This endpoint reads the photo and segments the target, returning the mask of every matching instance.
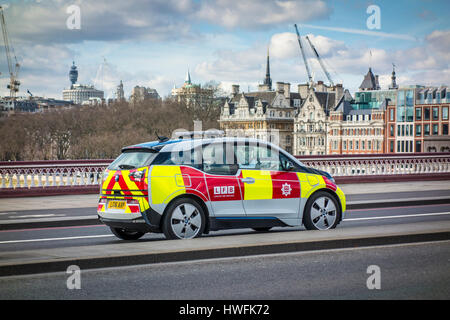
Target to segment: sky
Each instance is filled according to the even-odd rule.
[[[105,91],[105,97],[113,98],[115,88],[122,79],[126,97],[130,95],[132,88],[137,85],[155,88],[163,98],[170,94],[171,89],[182,85],[189,69],[193,83],[203,84],[210,81],[218,82],[225,92],[230,92],[232,84],[239,84],[242,91],[254,90],[264,80],[267,49],[270,53],[270,65],[273,84],[278,81],[291,83],[291,90],[295,90],[297,84],[307,82],[307,75],[296,37],[294,24],[298,25],[314,80],[329,83],[305,39],[307,34],[322,58],[333,80],[353,92],[357,91],[369,67],[379,76],[382,89],[389,87],[393,63],[396,67],[397,83],[402,86],[419,84],[433,86],[450,84],[450,0],[398,0],[394,1],[316,0],[126,0],[19,0],[15,1],[2,1],[10,41],[20,66],[19,79],[21,83],[19,95],[26,96],[29,89],[34,95],[62,99],[62,90],[70,86],[68,72],[74,60],[79,72],[78,83],[93,85]],[[0,95],[7,95],[8,70],[4,47],[0,47]]]

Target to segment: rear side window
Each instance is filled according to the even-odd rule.
[[[154,160],[158,153],[154,152],[142,151],[129,151],[121,154],[117,159],[112,162],[108,168],[110,170],[128,170],[146,166],[150,165],[153,160]]]

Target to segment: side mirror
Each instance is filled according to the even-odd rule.
[[[288,161],[286,161],[284,166],[286,171],[293,171],[294,169],[294,164],[293,166],[292,162]]]

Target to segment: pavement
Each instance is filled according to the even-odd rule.
[[[354,223],[364,223],[369,220],[372,224],[349,228],[341,228],[325,231],[252,233],[248,234],[222,235],[185,241],[152,240],[131,242],[125,241],[111,241],[105,244],[96,244],[85,246],[66,245],[58,247],[6,251],[0,252],[0,276],[60,271],[65,271],[68,265],[74,264],[86,269],[192,260],[265,254],[366,246],[446,240],[450,240],[450,221],[447,207],[450,199],[450,181],[427,181],[425,182],[393,183],[350,184],[341,186],[347,196],[349,205],[359,205],[364,206],[359,216],[348,220]],[[92,216],[92,221],[96,221],[95,209],[98,195],[62,195],[58,196],[0,199],[0,226],[5,226],[7,222],[16,221],[14,226],[26,224],[21,222],[44,221],[50,219],[80,219]],[[395,203],[412,203],[424,201],[420,198],[427,199],[444,199],[446,204],[436,208],[439,212],[430,214],[426,210],[420,218],[425,217],[429,220],[407,223],[380,224],[371,213],[379,211],[366,208],[372,201],[381,206],[388,207]],[[398,207],[399,212],[396,216],[380,218],[386,220],[397,220],[401,217],[406,217],[407,211],[415,208],[413,204],[408,210]],[[2,235],[29,234],[27,230],[3,229]],[[41,232],[78,230],[79,227],[67,228],[47,228]],[[107,236],[100,234],[89,236],[93,239]],[[423,203],[421,211],[429,208]],[[5,244],[15,242],[6,238]],[[69,216],[57,216],[66,212]],[[352,214],[359,213],[354,208]],[[4,220],[10,217],[19,219]],[[20,242],[36,241],[31,239]],[[55,215],[50,218],[46,214]],[[436,221],[429,218],[441,219]],[[70,238],[64,237],[65,242]],[[36,239],[42,241],[47,239]]]

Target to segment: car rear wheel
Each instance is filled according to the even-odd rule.
[[[112,227],[110,227],[111,230],[114,235],[121,239],[126,240],[136,240],[142,237],[145,233],[143,232],[127,230],[127,229]]]
[[[258,232],[267,232],[273,227],[259,227],[255,228],[251,228],[254,230]]]
[[[201,236],[205,227],[205,215],[202,208],[195,200],[188,198],[180,198],[170,204],[164,217],[162,229],[167,239],[190,239]]]
[[[316,193],[309,199],[304,212],[303,218],[305,227],[309,230],[325,230],[332,229],[336,227],[340,220],[341,215],[339,206],[336,200],[333,196],[326,192],[321,192]]]

